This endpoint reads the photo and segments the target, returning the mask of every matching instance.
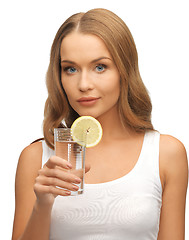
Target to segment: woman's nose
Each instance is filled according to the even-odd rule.
[[[82,72],[78,81],[78,87],[81,92],[85,92],[89,90],[92,90],[94,88],[91,76],[90,77],[90,73],[84,72]]]

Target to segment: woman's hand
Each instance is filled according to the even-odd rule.
[[[56,195],[68,196],[70,191],[74,189],[74,185],[79,182],[78,178],[75,174],[69,172],[71,168],[68,162],[63,159],[56,156],[51,157],[41,169],[42,155],[43,151],[41,142],[37,142],[30,145],[23,150],[20,156],[17,169],[15,185],[15,213],[13,230],[12,239],[49,239],[49,235],[51,218],[51,211]],[[84,171],[88,172],[90,170],[89,164]]]
[[[67,161],[61,158],[56,156],[52,156],[46,163],[43,167],[43,168],[39,170],[34,186],[34,190],[37,198],[38,203],[47,204],[53,204],[54,200],[57,195],[64,196],[68,196],[72,193],[69,191],[77,191],[79,187],[74,184],[80,184],[81,180],[81,179],[75,175],[68,171],[72,169],[72,168],[71,164]],[[88,172],[90,168],[91,167],[87,166],[86,165],[85,172]]]

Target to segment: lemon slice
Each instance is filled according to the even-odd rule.
[[[87,148],[96,146],[100,141],[102,137],[102,129],[101,125],[98,120],[90,116],[81,116],[74,121],[71,127],[71,132],[73,140],[82,145],[86,146]]]

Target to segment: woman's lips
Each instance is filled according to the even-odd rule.
[[[100,98],[92,97],[83,97],[77,100],[77,103],[78,101],[80,105],[86,106],[90,106],[95,104]]]

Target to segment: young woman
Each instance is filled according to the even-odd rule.
[[[24,149],[19,160],[16,177],[16,206],[12,240],[48,240],[96,239],[161,240],[184,240],[185,214],[185,204],[188,176],[188,169],[186,152],[183,144],[172,136],[162,135],[153,129],[151,121],[151,102],[147,91],[141,79],[138,68],[138,60],[136,48],[131,33],[123,21],[112,12],[102,9],[96,9],[73,15],[61,26],[56,35],[52,46],[50,62],[47,77],[48,98],[45,105],[44,130],[44,140],[32,144]],[[70,126],[77,116],[89,115],[95,117],[101,123],[103,130],[103,136],[101,142],[96,146],[86,150],[86,163],[85,190],[84,194],[74,197],[70,196],[70,190],[77,190],[76,184],[81,180],[65,170],[72,168],[64,159],[54,156],[53,129],[57,127]]]

